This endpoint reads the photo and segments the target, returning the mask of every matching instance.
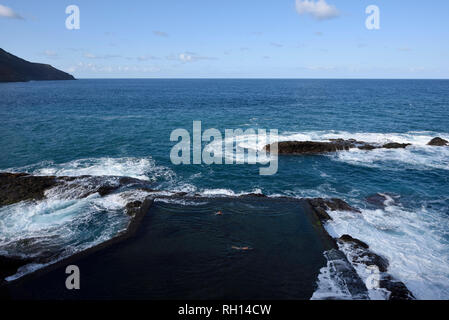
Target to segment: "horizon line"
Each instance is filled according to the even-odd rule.
[[[115,78],[87,77],[80,77],[75,80],[449,80],[449,78],[305,78],[271,77],[262,77],[258,78],[244,77],[151,77],[147,78],[139,77],[119,77]]]

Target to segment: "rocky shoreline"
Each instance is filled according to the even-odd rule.
[[[66,264],[123,241],[132,236],[139,227],[141,221],[156,199],[202,199],[201,195],[190,196],[184,193],[168,193],[151,189],[151,184],[145,181],[124,177],[114,177],[113,181],[94,176],[72,177],[36,176],[23,173],[0,173],[0,206],[9,205],[22,201],[34,201],[44,199],[47,191],[56,187],[74,193],[77,198],[83,198],[95,193],[104,196],[128,188],[140,189],[152,193],[142,201],[137,200],[129,201],[125,207],[125,211],[131,218],[127,229],[111,239],[100,244],[58,261],[58,251],[53,253],[51,248],[48,248],[48,255],[34,257],[6,256],[0,256],[0,282],[3,281],[2,286],[7,286],[18,281],[7,282],[3,279],[16,273],[19,268],[30,263],[48,263],[56,259],[57,262],[19,279],[21,282],[53,269],[62,264]],[[330,236],[324,227],[327,221],[332,220],[329,211],[349,211],[362,214],[358,209],[352,207],[343,200],[335,198],[331,199],[316,198],[296,199],[290,201],[305,201],[310,208],[312,222],[320,234],[323,234],[332,245],[332,249],[326,253],[326,258],[332,260],[337,267],[337,273],[346,281],[352,283],[357,292],[352,296],[362,299],[367,298],[367,287],[352,266],[362,264],[368,267],[377,268],[380,273],[379,287],[388,290],[390,300],[403,300],[414,299],[413,295],[404,284],[391,276],[388,272],[389,262],[383,257],[371,251],[366,243],[347,235],[334,239]],[[249,199],[264,198],[271,199],[262,194],[248,194],[236,198]],[[31,239],[22,246],[34,246]],[[89,184],[87,189],[85,184],[87,180]],[[287,197],[282,197],[286,200],[291,200]],[[80,188],[80,181],[84,181]]]
[[[328,153],[340,151],[347,151],[355,148],[368,151],[376,149],[404,149],[413,144],[407,143],[398,143],[394,142],[383,144],[368,143],[363,141],[358,141],[354,139],[330,139],[329,142],[303,141],[283,141],[277,143],[278,152],[279,154],[300,155],[308,155]],[[449,142],[439,137],[436,137],[429,141],[427,145],[432,146],[449,146]],[[264,148],[268,153],[272,149],[273,144],[268,144]]]

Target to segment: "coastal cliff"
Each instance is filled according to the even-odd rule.
[[[76,80],[73,76],[65,72],[59,70],[48,64],[34,63],[25,60],[11,54],[0,48],[0,82],[25,82],[35,80],[35,81],[42,80]]]

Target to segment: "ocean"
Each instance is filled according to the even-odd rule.
[[[449,80],[331,80],[143,79],[85,80],[53,81],[0,84],[0,172],[26,172],[39,175],[76,176],[91,175],[132,177],[148,181],[154,189],[176,191],[213,197],[257,193],[273,196],[306,197],[338,197],[360,209],[363,213],[331,212],[333,220],[326,225],[327,232],[336,236],[348,234],[367,243],[374,252],[384,255],[390,262],[389,273],[406,284],[418,299],[449,299],[449,147],[427,146],[428,141],[437,136],[449,141]],[[53,245],[60,245],[68,252],[75,252],[110,238],[127,225],[129,219],[123,212],[126,201],[119,193],[101,197],[94,195],[79,200],[61,190],[52,190],[44,200],[0,207],[0,252],[27,254],[26,249],[12,245],[24,239],[55,238]],[[280,141],[327,141],[340,138],[376,143],[398,142],[413,144],[405,149],[350,150],[322,155],[292,156],[280,155],[278,173],[270,176],[259,176],[259,166],[250,164],[228,165],[174,165],[170,160],[170,151],[176,142],[170,141],[170,133],[178,127],[192,132],[192,121],[201,121],[203,129],[215,128],[222,132],[226,129],[278,129]],[[378,193],[385,195],[386,200],[382,206],[375,206],[366,199]],[[262,148],[250,138],[242,140],[248,148]],[[139,190],[131,196],[139,198]]]

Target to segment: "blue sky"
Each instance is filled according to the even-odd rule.
[[[420,1],[416,0],[304,0],[273,0],[269,1],[241,0],[167,0],[161,1],[45,0],[0,0],[0,47],[27,60],[51,64],[80,78],[331,78],[449,78],[449,0]],[[65,26],[66,17],[65,8],[73,3],[80,8],[80,30],[68,30]],[[365,7],[374,4],[380,8],[380,30],[367,30]]]

